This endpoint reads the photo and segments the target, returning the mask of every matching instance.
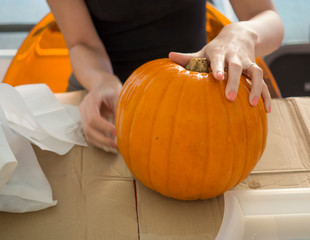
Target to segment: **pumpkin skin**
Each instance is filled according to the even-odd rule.
[[[183,200],[207,199],[215,197],[234,187],[247,177],[260,158],[265,148],[267,133],[267,118],[263,102],[261,97],[256,107],[252,107],[248,100],[251,83],[242,75],[236,100],[232,102],[228,101],[224,94],[227,80],[221,81],[215,80],[211,73],[201,73],[190,71],[168,59],[157,59],[144,64],[133,72],[124,85],[118,101],[116,113],[116,124],[118,148],[128,167],[136,179],[155,191],[165,196]]]

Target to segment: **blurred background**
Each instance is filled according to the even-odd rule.
[[[273,0],[285,26],[285,36],[281,48],[269,56],[263,57],[272,72],[281,90],[283,97],[294,96],[310,96],[310,66],[310,37],[310,0]],[[34,25],[40,21],[50,10],[45,0],[0,0],[0,82],[1,82],[11,61],[19,47]],[[212,0],[214,6],[228,18],[232,21],[236,21],[236,18],[228,0]]]

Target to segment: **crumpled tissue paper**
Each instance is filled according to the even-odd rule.
[[[85,139],[82,132],[80,117],[77,106],[62,105],[56,98],[46,84],[32,84],[15,87],[2,83],[0,85],[0,201],[0,211],[13,212],[25,212],[41,210],[55,205],[58,202],[53,200],[51,187],[38,162],[31,143],[36,145],[44,150],[52,151],[60,155],[66,154],[75,145],[87,146]]]

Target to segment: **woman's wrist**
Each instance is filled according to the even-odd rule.
[[[72,67],[74,73],[76,77],[83,87],[89,91],[98,87],[108,81],[109,83],[113,78],[113,81],[119,81],[117,76],[113,75],[113,69],[110,60],[105,51],[102,47],[94,47],[83,44],[76,44],[69,49],[69,53]]]
[[[102,71],[102,72],[92,75],[94,76],[89,76],[89,79],[86,79],[84,80],[88,82],[87,86],[88,85],[87,89],[90,91],[94,89],[98,88],[103,85],[110,85],[108,86],[115,85],[121,85],[121,82],[117,76],[111,73],[106,72]]]

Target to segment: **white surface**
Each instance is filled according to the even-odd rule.
[[[217,236],[216,240],[224,240],[228,239],[233,240],[310,240],[310,188],[301,188],[299,189],[279,189],[236,191],[229,191],[224,194],[225,202],[225,207],[223,221],[219,232]]]

